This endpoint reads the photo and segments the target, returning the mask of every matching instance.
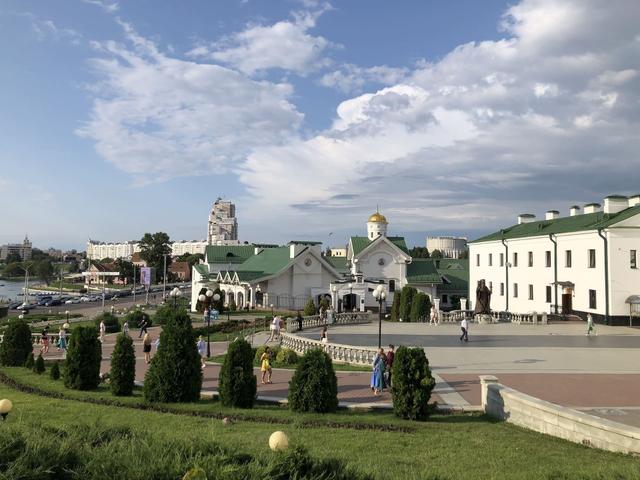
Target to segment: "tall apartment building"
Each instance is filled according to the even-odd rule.
[[[219,197],[214,203],[209,217],[207,242],[211,245],[225,245],[238,243],[238,226],[236,217],[235,204],[229,201],[224,201]]]
[[[574,314],[584,318],[590,313],[596,321],[611,324],[629,324],[633,307],[631,299],[640,294],[640,272],[637,255],[640,250],[640,194],[631,197],[609,196],[604,199],[604,209],[597,203],[571,207],[569,216],[562,218],[557,210],[547,211],[544,220],[537,220],[533,214],[523,214],[518,217],[518,223],[469,243],[470,278],[469,283],[469,298],[474,301],[478,281],[483,280],[492,291],[491,310],[518,313],[540,312]]]
[[[135,241],[117,242],[102,242],[89,239],[87,243],[86,251],[86,255],[89,260],[100,260],[104,258],[118,259],[119,258],[130,259],[133,255],[135,253],[140,251],[139,242]]]
[[[32,243],[25,234],[25,238],[21,244],[8,244],[0,246],[0,260],[6,260],[10,254],[18,254],[23,261],[30,260],[32,255]]]
[[[429,252],[436,250],[438,250],[442,253],[444,257],[457,259],[467,249],[467,238],[461,237],[442,236],[438,237],[427,237],[426,246]]]

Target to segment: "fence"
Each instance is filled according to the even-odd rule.
[[[331,357],[333,361],[361,365],[371,365],[375,358],[377,351],[375,348],[354,346],[328,343],[326,344],[319,341],[304,338],[284,332],[281,336],[281,346],[295,351],[300,354],[305,354],[308,350],[320,348],[325,351]]]
[[[318,315],[306,316],[302,318],[302,329],[315,328],[321,327],[325,325],[342,325],[357,324],[370,323],[371,319],[370,314],[366,312],[355,312],[351,313],[345,313],[333,314],[330,321],[323,318]],[[289,332],[300,331],[300,326],[298,320],[295,318],[289,318],[286,322],[286,331]]]

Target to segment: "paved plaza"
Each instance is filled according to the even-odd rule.
[[[632,328],[598,326],[598,336],[586,337],[584,323],[571,323],[540,325],[518,325],[514,324],[470,325],[469,343],[459,342],[459,327],[455,324],[434,325],[384,322],[382,341],[385,348],[388,344],[424,347],[437,383],[432,401],[461,410],[477,410],[480,405],[479,375],[492,374],[503,384],[538,398],[632,425],[640,426],[640,377],[639,360],[640,330]],[[344,405],[391,407],[390,392],[375,397],[369,387],[370,374],[366,372],[342,372],[337,372],[340,402]],[[329,327],[329,338],[332,343],[374,347],[377,343],[377,323],[361,325]],[[262,386],[258,380],[258,396],[264,399],[285,400],[293,370],[273,369],[273,384]],[[210,364],[204,370],[203,393],[214,393],[217,389],[220,365]],[[133,331],[137,358],[136,379],[142,381],[147,368],[143,358],[141,341]],[[108,371],[115,335],[108,335],[104,344],[102,371]],[[212,342],[212,356],[225,353],[227,342]],[[302,337],[319,339],[320,329],[301,332]],[[254,336],[254,346],[265,343],[265,333]],[[157,338],[160,328],[149,329],[153,339]],[[49,357],[58,357],[59,353],[53,347]]]

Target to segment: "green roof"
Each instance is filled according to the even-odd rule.
[[[438,272],[432,259],[414,259],[411,263],[407,265],[407,282],[410,284],[422,284],[426,283],[435,284],[441,284],[442,280],[440,275]]]
[[[319,241],[298,240],[292,240],[287,244],[290,245],[294,244],[301,245],[314,246],[323,244]]]
[[[606,228],[640,213],[640,205],[628,208],[614,214],[609,214],[601,212],[586,214],[582,214],[550,220],[536,221],[512,226],[477,239],[469,243],[476,243],[509,239],[540,236],[546,236],[550,234],[558,234],[582,231],[596,230],[602,228]]]
[[[343,257],[325,256],[324,259],[333,266],[335,270],[342,274],[349,274],[348,262],[347,258]]]
[[[204,276],[206,276],[209,274],[207,266],[204,264],[195,264],[194,267],[198,273]]]
[[[368,237],[356,236],[350,237],[350,242],[352,246],[354,255],[357,255],[361,252],[367,247],[375,240],[369,240]],[[404,252],[408,254],[409,253],[404,237],[385,237]]]
[[[232,245],[226,246],[220,245],[210,245],[206,247],[205,254],[206,261],[211,264],[234,263],[241,263],[254,255],[254,245]]]
[[[272,248],[265,249],[254,255],[248,259],[236,268],[238,275],[247,275],[252,277],[251,279],[259,278],[265,276],[269,276],[277,273],[287,266],[291,261],[289,247]]]
[[[439,264],[438,273],[447,280],[443,284],[438,287],[440,291],[467,291],[469,283],[469,263],[468,259],[440,259]]]

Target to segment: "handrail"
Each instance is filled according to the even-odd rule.
[[[327,353],[335,362],[361,365],[372,365],[377,353],[377,349],[369,347],[363,347],[330,343],[326,343],[301,337],[284,332],[281,336],[281,346],[295,351],[299,354],[304,354],[308,351],[314,349],[321,349]]]
[[[302,329],[315,328],[321,327],[327,325],[344,325],[370,323],[371,321],[371,315],[367,312],[350,312],[346,313],[332,314],[330,319],[325,319],[318,315],[306,316],[302,318]],[[286,322],[286,331],[289,332],[299,331],[299,324],[297,318],[288,318]]]

